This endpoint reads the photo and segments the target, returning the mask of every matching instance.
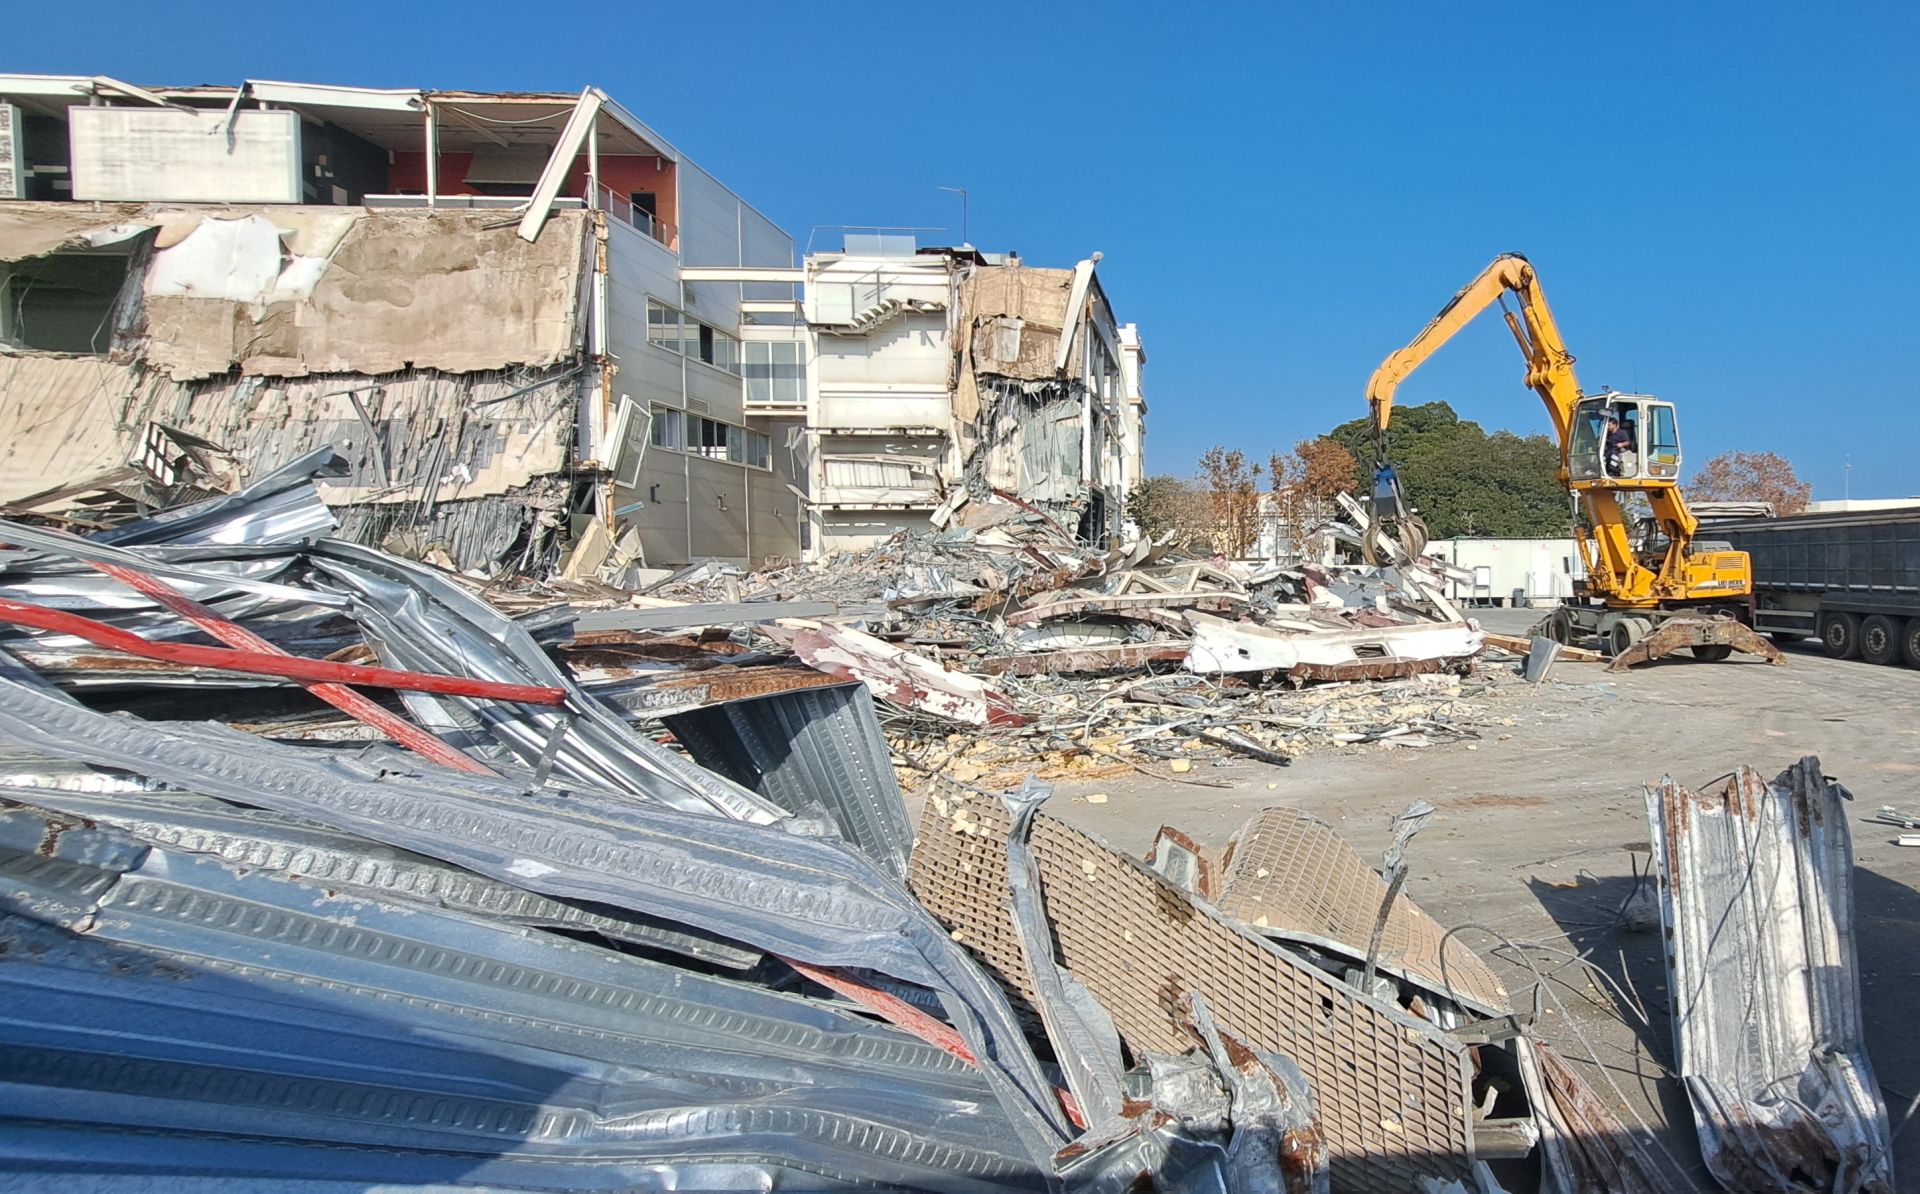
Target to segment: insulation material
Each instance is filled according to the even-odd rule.
[[[1276,807],[1263,810],[1248,821],[1230,842],[1215,904],[1219,910],[1272,937],[1291,940],[1363,959],[1387,891],[1387,884],[1330,825],[1298,809]],[[1390,907],[1380,941],[1379,968],[1491,1016],[1511,1012],[1510,998],[1494,972],[1459,940],[1448,941],[1444,928],[1403,896]]]
[[[1041,381],[1055,377],[1059,342],[1065,322],[1075,271],[1007,265],[977,267],[962,284],[962,356],[976,374]]]
[[[1432,1025],[1371,998],[1229,921],[1134,860],[1044,814],[1035,818],[1031,846],[1039,865],[1059,962],[1100,1000],[1131,1049],[1179,1053],[1189,1047],[1175,1009],[1181,996],[1198,991],[1220,1022],[1258,1050],[1277,1053],[1297,1063],[1313,1090],[1330,1153],[1335,1190],[1399,1190],[1417,1187],[1419,1177],[1464,1178],[1473,1155],[1470,1128],[1470,1060],[1465,1048]],[[989,970],[1031,1007],[1037,994],[1011,917],[1006,844],[1011,819],[1000,801],[938,779],[926,802],[909,878],[916,895]]]
[[[140,450],[146,426],[157,421],[207,439],[237,456],[254,472],[264,471],[325,445],[335,446],[352,466],[349,476],[321,484],[329,504],[438,502],[504,494],[566,469],[577,388],[571,369],[455,376],[416,370],[381,379],[334,375],[282,382],[240,377],[186,385],[95,358],[0,354],[0,436],[8,446],[0,461],[0,503],[123,465]]]

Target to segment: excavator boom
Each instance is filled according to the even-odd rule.
[[[1679,440],[1672,405],[1644,395],[1584,392],[1533,265],[1518,253],[1499,256],[1454,297],[1408,345],[1384,359],[1366,386],[1375,442],[1374,530],[1395,533],[1403,544],[1426,536],[1403,492],[1391,459],[1390,431],[1395,395],[1401,383],[1479,314],[1497,303],[1526,363],[1524,383],[1542,399],[1552,423],[1560,455],[1560,480],[1585,506],[1587,528],[1574,531],[1588,572],[1588,589],[1611,609],[1652,611],[1740,599],[1752,591],[1744,553],[1694,551],[1698,524],[1679,489]],[[1646,500],[1665,550],[1638,551],[1622,501],[1636,493]],[[1643,634],[1655,617],[1638,618]],[[1696,645],[1696,651],[1719,645],[1717,641]]]

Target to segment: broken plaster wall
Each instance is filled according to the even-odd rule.
[[[65,204],[9,204],[0,211],[0,262],[120,245],[146,237],[148,248],[113,333],[114,359],[143,364],[181,382],[228,373],[284,377],[347,372],[376,376],[419,367],[458,373],[554,364],[581,351],[590,212],[556,211],[536,242],[522,241],[498,211],[223,205],[211,206],[115,205],[82,217]]]
[[[577,415],[594,374],[583,354],[589,213],[558,211],[534,243],[522,242],[499,213],[290,207],[117,205],[77,212],[61,204],[10,204],[0,209],[0,261],[58,260],[63,252],[128,251],[129,275],[114,313],[110,351],[97,356],[0,349],[0,502],[14,502],[125,471],[160,426],[212,441],[252,476],[327,444],[349,461],[350,473],[320,485],[350,537],[466,569],[544,572],[563,554],[573,496],[572,465]]]

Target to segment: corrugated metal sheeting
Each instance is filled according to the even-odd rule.
[[[1693,1107],[1707,1167],[1727,1189],[1769,1194],[1893,1194],[1889,1119],[1865,1048],[1853,930],[1853,860],[1842,789],[1809,757],[1768,782],[1749,767],[1696,794],[1668,778],[1646,793],[1659,876],[1679,1069]]]

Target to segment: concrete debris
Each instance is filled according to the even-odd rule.
[[[1678,1066],[1696,1117],[1707,1168],[1726,1189],[1781,1194],[1808,1192],[1890,1194],[1895,1188],[1888,1114],[1865,1049],[1854,941],[1853,856],[1843,803],[1850,795],[1809,756],[1769,781],[1748,767],[1697,793],[1667,778],[1646,793],[1665,929]]]
[[[582,613],[583,624],[669,625],[677,601],[692,625],[705,609],[726,610],[733,623],[776,621],[736,637],[781,648],[839,677],[862,679],[882,703],[890,737],[906,768],[924,775],[956,767],[963,778],[1016,786],[1028,769],[1050,779],[1116,765],[1188,781],[1194,763],[1238,757],[1279,766],[1314,746],[1428,746],[1477,736],[1467,698],[1504,682],[1473,674],[1483,632],[1444,602],[1438,561],[1398,560],[1386,567],[1312,563],[1255,566],[1213,558],[1178,558],[1151,542],[1105,551],[1087,546],[1035,507],[990,492],[951,507],[946,529],[901,533],[876,546],[815,561],[752,571],[711,562],[681,570],[645,591],[641,609]],[[833,613],[798,615],[810,602]]]

